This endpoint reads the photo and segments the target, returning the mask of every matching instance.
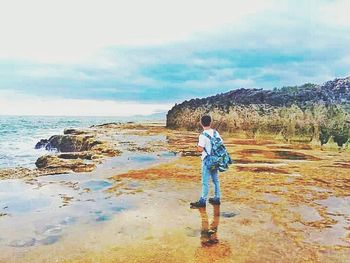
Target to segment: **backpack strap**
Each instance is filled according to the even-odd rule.
[[[206,132],[202,132],[202,134],[208,138],[210,140],[212,140],[212,136],[211,136],[207,133]]]
[[[204,150],[206,153],[208,157],[210,155],[204,146]]]
[[[212,139],[214,138],[207,133],[203,131],[202,134],[203,135],[209,139],[210,141],[210,143],[212,143]],[[210,155],[206,149],[204,146],[204,150],[208,156],[209,155]]]

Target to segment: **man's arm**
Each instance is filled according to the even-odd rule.
[[[201,136],[200,134],[199,139],[197,146],[197,151],[202,153],[204,151],[205,143],[205,138],[202,134]]]

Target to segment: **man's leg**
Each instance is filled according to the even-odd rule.
[[[209,180],[210,174],[209,170],[204,163],[204,161],[202,161],[202,192],[200,200],[200,202],[204,202],[205,203],[208,197],[209,189]]]
[[[220,200],[221,196],[220,187],[219,177],[218,174],[218,170],[215,170],[215,171],[211,173],[211,177],[214,185],[214,193],[215,191],[214,199],[216,200]]]

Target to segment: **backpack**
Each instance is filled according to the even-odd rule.
[[[217,136],[217,132],[218,131],[214,130],[213,137],[208,134],[204,132],[202,134],[208,138],[210,140],[211,144],[211,151],[210,155],[204,147],[204,149],[207,154],[204,161],[206,166],[212,171],[217,170],[221,172],[223,172],[227,170],[232,162],[231,158],[224,145],[222,140],[218,137]]]

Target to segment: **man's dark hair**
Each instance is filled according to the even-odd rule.
[[[210,126],[211,122],[212,121],[211,116],[207,115],[205,115],[201,117],[201,124],[205,127],[206,127]]]

